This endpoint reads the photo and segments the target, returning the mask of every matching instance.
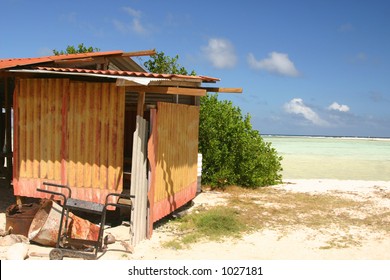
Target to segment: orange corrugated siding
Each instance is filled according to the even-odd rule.
[[[152,131],[157,134],[157,141],[155,141],[156,148],[151,147],[156,155],[153,156],[154,160],[152,164],[154,169],[153,188],[153,222],[167,215],[194,198],[196,193],[197,171],[198,137],[199,111],[199,107],[179,104],[165,103],[158,103],[157,110],[157,131]]]
[[[16,108],[18,115],[18,130],[19,134],[18,161],[18,171],[19,177],[39,179],[60,180],[61,165],[61,124],[62,120],[61,111],[63,91],[67,88],[68,80],[22,79],[19,84],[18,108]]]
[[[39,197],[44,195],[35,191],[36,187],[45,181],[67,184],[72,187],[73,197],[102,203],[106,194],[110,192],[121,192],[122,186],[123,142],[125,90],[110,83],[73,82],[66,79],[21,79],[16,83],[15,98],[15,136],[14,144],[15,150],[14,185],[15,195]]]

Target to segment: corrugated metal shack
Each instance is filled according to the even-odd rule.
[[[220,80],[211,77],[148,73],[131,57],[155,54],[153,50],[135,52],[115,51],[27,58],[0,59],[0,93],[3,111],[0,120],[0,140],[0,147],[4,147],[0,159],[5,160],[4,169],[5,176],[13,186],[14,194],[19,197],[45,197],[46,193],[36,192],[37,187],[43,188],[43,181],[69,185],[74,198],[103,203],[107,193],[129,192],[135,196],[131,235],[134,244],[151,235],[154,222],[169,214],[194,198],[197,190],[198,133],[199,117],[199,97],[209,92],[241,92],[242,89],[209,87],[203,83],[214,83]]]

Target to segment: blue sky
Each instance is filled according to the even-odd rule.
[[[278,0],[236,1],[181,1],[177,0],[157,1],[125,0],[111,1],[95,1],[2,0],[0,4],[1,15],[0,48],[0,57],[31,57],[51,54],[53,49],[65,49],[67,45],[76,45],[80,43],[106,50],[118,50],[130,51],[155,49],[171,56],[180,55],[179,63],[190,71],[195,70],[197,74],[217,77],[222,80],[217,85],[223,87],[243,87],[243,94],[219,94],[220,99],[229,99],[252,117],[252,126],[263,134],[286,134],[390,137],[390,1],[369,0],[283,1]]]

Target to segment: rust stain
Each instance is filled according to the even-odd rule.
[[[70,231],[70,237],[76,239],[88,240],[97,241],[98,239],[100,227],[94,224],[71,213],[70,212],[70,217],[71,221],[69,225]]]
[[[121,87],[116,87],[114,83],[97,83],[69,81],[68,79],[20,79],[16,84],[14,97],[15,105],[15,120],[14,154],[15,158],[14,171],[14,194],[31,197],[48,197],[34,190],[42,185],[43,180],[61,184],[67,184],[73,189],[72,197],[97,202],[104,203],[105,195],[108,191],[120,193],[123,187],[122,177],[125,89]]]

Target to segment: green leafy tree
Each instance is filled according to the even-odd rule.
[[[179,65],[178,62],[179,56],[177,55],[174,57],[167,56],[164,52],[158,52],[154,55],[150,56],[150,59],[145,62],[144,61],[144,65],[150,72],[155,73],[167,73],[171,74],[192,75],[196,75],[195,71],[193,69],[190,74],[185,68]]]
[[[199,151],[203,154],[202,169],[202,183],[215,186],[238,185],[248,187],[257,187],[279,183],[282,178],[280,174],[282,170],[280,157],[270,143],[264,141],[258,131],[253,129],[250,122],[250,115],[243,116],[240,108],[233,106],[232,102],[218,100],[218,95],[208,94],[201,98],[200,115],[199,140]],[[173,58],[167,56],[162,52],[158,52],[143,64],[150,71],[155,73],[188,74],[187,70],[178,64],[178,54]],[[193,70],[190,75],[196,75]]]
[[[55,49],[53,49],[53,51],[54,55],[73,54],[81,53],[96,52],[101,50],[99,48],[95,48],[91,46],[89,47],[84,46],[84,44],[82,43],[78,45],[77,48],[72,45],[68,45],[65,51],[64,50],[58,51]]]

